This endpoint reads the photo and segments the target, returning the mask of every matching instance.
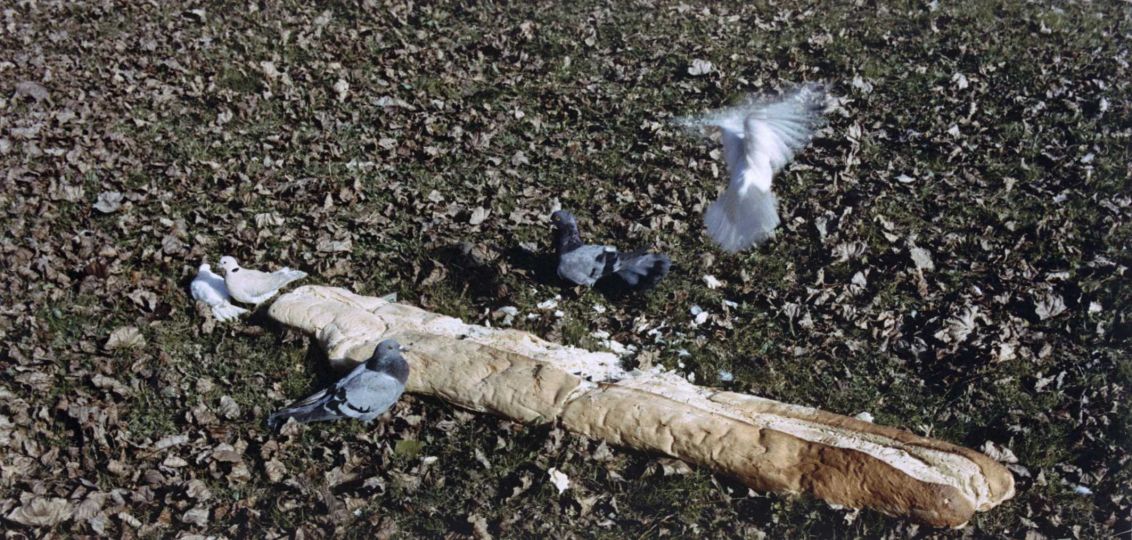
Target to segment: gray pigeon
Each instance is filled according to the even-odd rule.
[[[600,279],[615,274],[628,288],[645,289],[656,285],[670,269],[671,261],[666,255],[638,251],[631,253],[622,253],[612,246],[590,245],[582,243],[574,216],[562,209],[553,213],[551,217],[554,227],[553,241],[558,259],[557,270],[558,276],[575,284],[591,287]]]
[[[289,407],[274,413],[266,420],[269,428],[276,429],[284,424],[290,417],[301,423],[337,420],[343,418],[353,418],[369,423],[392,407],[403,393],[409,372],[409,366],[400,352],[401,348],[397,341],[388,338],[378,344],[372,356],[330,387],[319,392]]]

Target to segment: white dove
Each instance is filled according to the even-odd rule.
[[[225,283],[232,298],[243,303],[258,305],[276,295],[281,288],[294,281],[306,277],[306,272],[285,268],[269,273],[251,269],[244,269],[240,267],[236,259],[230,256],[225,256],[220,259],[220,265],[225,271]]]
[[[217,320],[227,321],[237,318],[248,310],[234,305],[229,302],[230,294],[223,278],[212,272],[209,264],[205,262],[199,266],[197,275],[191,283],[190,290],[194,299],[203,302],[210,307],[213,314]]]
[[[734,253],[764,241],[770,237],[780,221],[777,212],[777,201],[772,191],[772,177],[791,161],[795,153],[806,145],[821,122],[826,96],[824,88],[816,84],[807,84],[773,98],[751,96],[741,105],[710,112],[681,122],[689,127],[716,127],[721,130],[724,155],[730,177],[728,188],[706,211],[704,219],[709,236],[725,250]]]

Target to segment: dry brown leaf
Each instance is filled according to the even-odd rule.
[[[145,343],[145,339],[139,329],[133,326],[126,326],[114,330],[110,335],[104,347],[109,351],[134,348],[143,346]]]
[[[115,212],[121,208],[124,198],[123,194],[119,192],[104,192],[100,193],[94,206],[95,209],[103,213],[109,214]]]
[[[287,473],[286,468],[283,463],[276,459],[273,458],[265,462],[264,466],[268,479],[272,482],[279,482],[284,478]]]
[[[73,505],[67,500],[60,498],[52,498],[34,497],[10,512],[6,517],[10,520],[23,525],[33,527],[52,527],[70,519],[74,511]]]
[[[182,522],[200,527],[206,527],[209,519],[209,508],[195,507],[182,514],[181,519]]]

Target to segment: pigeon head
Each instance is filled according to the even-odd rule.
[[[582,246],[576,220],[573,215],[564,210],[558,210],[551,214],[551,220],[554,228],[553,235],[553,240],[554,246],[559,255],[569,252]]]
[[[225,256],[220,259],[219,263],[221,268],[227,273],[229,273],[239,269],[240,267],[237,261],[234,257],[229,256]]]
[[[576,228],[577,226],[576,220],[574,216],[565,210],[559,210],[551,213],[551,220],[555,228],[564,228],[562,229]]]
[[[385,355],[395,351],[399,351],[403,349],[399,343],[394,339],[387,339],[380,342],[375,349],[375,355]]]
[[[211,272],[211,267],[209,263],[205,261],[200,264],[198,268],[198,272]]]
[[[380,342],[375,349],[373,354],[366,362],[366,368],[373,371],[378,371],[387,373],[399,379],[402,383],[407,379],[408,371],[408,366],[400,352],[405,349],[394,339],[388,339]]]

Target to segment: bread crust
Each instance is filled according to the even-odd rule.
[[[905,431],[811,408],[694,385],[674,374],[657,370],[625,372],[615,355],[558,345],[521,331],[486,328],[409,306],[330,287],[304,286],[278,299],[268,311],[275,320],[317,336],[334,368],[344,370],[367,358],[380,339],[395,338],[409,349],[404,353],[412,367],[406,390],[415,393],[433,396],[471,410],[490,413],[528,424],[557,422],[575,433],[623,446],[674,457],[729,475],[758,490],[808,494],[838,505],[875,510],[934,526],[955,527],[966,523],[975,511],[986,511],[1014,495],[1013,477],[1007,469],[979,452]]]

